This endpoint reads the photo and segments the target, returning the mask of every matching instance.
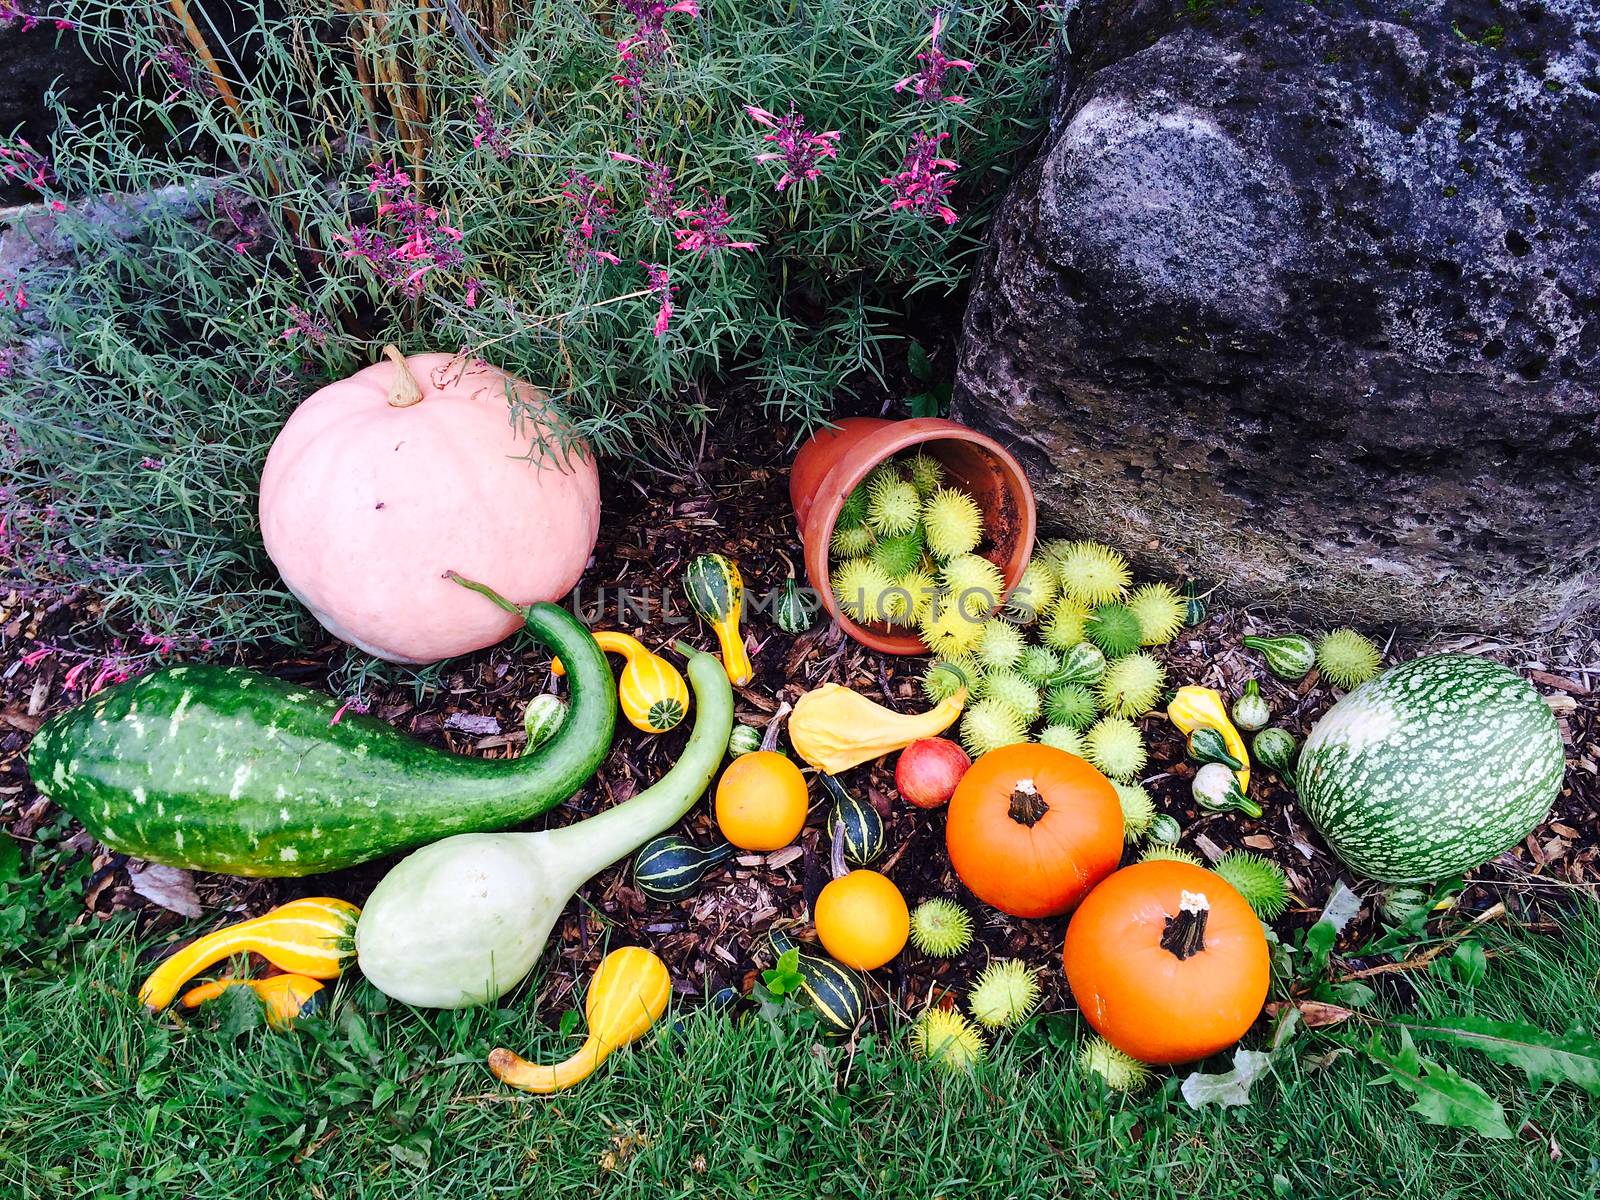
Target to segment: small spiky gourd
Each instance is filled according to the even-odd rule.
[[[1141,644],[1148,646],[1165,644],[1173,640],[1184,626],[1187,613],[1187,603],[1173,587],[1161,581],[1139,585],[1131,591],[1126,604],[1139,620],[1141,631]]]
[[[921,503],[914,486],[896,476],[882,478],[870,486],[866,523],[880,536],[892,536],[910,533],[915,527],[921,514]]]
[[[1004,576],[995,564],[983,556],[969,553],[952,558],[944,565],[941,576],[950,600],[970,616],[986,618],[1000,603],[1004,589]]]
[[[1116,600],[1123,595],[1131,581],[1131,573],[1126,559],[1115,551],[1097,543],[1081,541],[1068,544],[1053,556],[1058,578],[1066,595],[1088,605],[1100,605]]]
[[[1380,649],[1369,639],[1351,628],[1340,628],[1327,633],[1318,641],[1316,649],[1316,662],[1322,677],[1343,690],[1349,690],[1366,682],[1376,675],[1381,664]]]
[[[1039,743],[1082,758],[1087,758],[1087,751],[1082,733],[1072,726],[1061,724],[1051,724],[1045,726],[1038,735]]]
[[[1078,684],[1063,684],[1051,688],[1046,698],[1044,710],[1046,718],[1050,723],[1068,726],[1078,730],[1086,730],[1098,717],[1096,697],[1088,688]]]
[[[1039,715],[1041,704],[1038,688],[1013,669],[987,670],[982,685],[983,697],[1000,702],[1012,710],[1025,724],[1031,722]]]
[[[1106,716],[1097,721],[1084,736],[1087,760],[1109,778],[1115,780],[1129,780],[1145,767],[1148,757],[1139,728],[1129,719],[1116,716]]]
[[[1036,558],[1027,566],[1007,600],[1006,611],[1012,618],[1025,625],[1034,623],[1047,613],[1059,595],[1059,585],[1055,573],[1046,561]]]
[[[930,573],[919,567],[908,572],[896,580],[897,587],[906,593],[909,598],[909,609],[905,623],[915,625],[921,623],[935,601],[938,591],[938,583]]]
[[[1085,621],[1085,636],[1102,650],[1109,660],[1136,652],[1141,645],[1142,632],[1138,618],[1129,608],[1119,603],[1105,603],[1094,609]]]
[[[1123,1093],[1137,1093],[1149,1083],[1152,1073],[1148,1066],[1096,1036],[1087,1040],[1078,1052],[1077,1061],[1079,1069],[1084,1075],[1098,1076],[1108,1090]]]
[[[1097,687],[1098,703],[1103,710],[1117,716],[1136,717],[1152,710],[1166,683],[1166,672],[1160,663],[1149,654],[1140,652],[1127,655],[1110,662]]]
[[[864,622],[884,619],[884,598],[894,585],[889,575],[870,559],[853,559],[840,565],[833,575],[834,593],[842,609],[856,621]]]
[[[837,559],[847,559],[856,557],[869,553],[876,541],[870,529],[863,525],[848,527],[836,525],[830,544],[830,552]]]
[[[919,528],[914,526],[909,532],[880,538],[870,551],[871,557],[891,578],[898,579],[919,567],[922,560],[924,548],[923,536]]]
[[[970,495],[951,487],[941,487],[926,500],[921,514],[929,550],[938,559],[947,560],[969,553],[977,547],[982,538],[983,528],[981,510]]]
[[[866,486],[862,484],[853,489],[843,501],[836,523],[836,528],[856,528],[865,524],[868,506],[868,494]]]
[[[996,617],[985,622],[974,656],[988,670],[1012,668],[1018,664],[1027,648],[1024,636],[1016,626]]]
[[[944,658],[967,657],[976,646],[982,630],[982,621],[969,616],[947,597],[942,597],[929,606],[918,626],[922,642],[934,653]]]
[[[942,463],[930,455],[922,451],[918,451],[904,462],[909,480],[924,500],[937,491],[944,481],[945,471]]]
[[[1039,645],[1028,645],[1015,667],[1023,677],[1036,684],[1043,685],[1049,682],[1061,670],[1061,660],[1059,655],[1048,647]]]
[[[1147,789],[1141,784],[1129,782],[1114,782],[1113,786],[1116,791],[1123,812],[1125,839],[1132,841],[1143,837],[1150,829],[1157,815],[1155,804]]]
[[[960,727],[960,740],[970,756],[975,759],[992,750],[1027,741],[1026,726],[1022,718],[1011,708],[998,700],[986,698],[968,707],[962,715]]]
[[[1014,1028],[1029,1016],[1038,1003],[1040,992],[1036,971],[1017,958],[992,961],[978,977],[968,997],[968,1006],[977,1021],[991,1029]]]
[[[912,912],[910,922],[910,939],[917,949],[930,957],[951,957],[961,954],[971,945],[973,924],[971,915],[966,908],[946,898],[934,898],[923,902]]]
[[[1262,921],[1270,921],[1278,917],[1287,909],[1290,897],[1286,875],[1277,865],[1264,857],[1250,852],[1233,851],[1223,855],[1215,864],[1213,870],[1236,889]]]
[[[921,1013],[911,1028],[911,1045],[916,1055],[951,1073],[967,1073],[986,1056],[986,1045],[978,1028],[959,1012],[930,1006]]]
[[[1058,650],[1066,650],[1084,641],[1087,622],[1092,610],[1071,598],[1063,598],[1053,608],[1041,627],[1041,636],[1047,645]]]
[[[982,679],[980,670],[972,660],[964,658],[947,659],[941,658],[933,661],[924,673],[922,680],[922,690],[929,700],[937,705],[965,688],[971,694]]]
[[[1199,857],[1188,851],[1171,844],[1158,842],[1148,846],[1141,855],[1139,862],[1163,861],[1168,862],[1178,862],[1196,866],[1203,865]]]

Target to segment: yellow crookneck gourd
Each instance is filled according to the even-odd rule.
[[[197,986],[184,993],[180,1002],[183,1007],[192,1009],[219,997],[230,988],[244,986],[255,992],[264,1006],[268,1027],[282,1030],[292,1028],[296,1020],[317,1005],[324,987],[322,982],[304,975],[291,973],[271,976],[261,979],[245,979],[226,977]]]
[[[705,554],[692,559],[685,572],[683,583],[687,598],[697,614],[713,628],[719,640],[725,670],[730,681],[737,687],[751,682],[754,672],[739,625],[743,606],[744,585],[736,562],[720,554]]]
[[[670,976],[663,962],[653,953],[640,947],[624,947],[605,956],[590,983],[584,1011],[589,1027],[587,1038],[576,1054],[560,1064],[548,1066],[531,1063],[505,1048],[494,1048],[487,1062],[492,1072],[506,1084],[535,1094],[549,1094],[571,1087],[591,1075],[610,1053],[641,1038],[665,1012],[671,992]]]
[[[594,639],[604,652],[620,654],[626,661],[618,682],[618,700],[625,717],[639,730],[653,734],[663,733],[677,726],[688,712],[690,698],[688,686],[682,674],[667,660],[651,651],[630,634],[612,631],[593,632]],[[560,659],[552,661],[552,672],[559,676],[565,674]]]
[[[360,910],[354,905],[336,898],[321,897],[296,900],[272,910],[262,916],[231,925],[196,939],[166,958],[145,981],[139,992],[139,1000],[154,1012],[168,1007],[193,977],[205,969],[236,954],[257,953],[289,975],[325,980],[336,978],[355,955],[353,936]]]
[[[797,752],[810,765],[832,776],[859,764],[903,748],[914,741],[938,736],[956,720],[966,704],[967,692],[963,688],[923,714],[899,714],[846,687],[828,682],[800,697],[789,719],[789,737]]]
[[[1243,764],[1242,769],[1235,771],[1241,791],[1247,791],[1250,780],[1250,758],[1242,737],[1232,722],[1222,697],[1215,689],[1194,685],[1180,687],[1166,706],[1168,719],[1186,736],[1201,728],[1212,728],[1222,735],[1229,754]]]

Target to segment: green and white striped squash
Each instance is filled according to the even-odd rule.
[[[1296,772],[1300,804],[1337,855],[1355,871],[1382,882],[1403,883],[1435,880],[1475,867],[1520,842],[1543,819],[1560,787],[1564,770],[1563,747],[1553,714],[1534,689],[1513,671],[1488,659],[1464,654],[1444,654],[1412,660],[1389,670],[1345,696],[1319,720],[1300,751]]]

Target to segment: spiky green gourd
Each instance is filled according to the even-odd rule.
[[[1087,758],[1087,751],[1082,733],[1072,726],[1056,724],[1044,726],[1037,738],[1039,743],[1074,755],[1081,758]]]
[[[1142,852],[1139,862],[1163,861],[1184,863],[1196,866],[1203,866],[1202,860],[1193,853],[1168,843],[1153,842]]]
[[[952,1074],[967,1073],[986,1056],[986,1045],[977,1027],[958,1012],[930,1006],[914,1022],[911,1033],[911,1045],[916,1055]]]
[[[1064,725],[1078,730],[1086,730],[1098,717],[1098,708],[1094,694],[1081,684],[1062,684],[1050,689],[1045,702],[1044,711],[1046,720],[1052,724]]]
[[[1125,840],[1134,841],[1148,833],[1157,815],[1155,804],[1147,789],[1139,783],[1113,781],[1123,813]]]
[[[947,597],[942,597],[932,602],[918,624],[919,634],[924,644],[935,654],[945,658],[969,657],[981,634],[983,620],[968,615]]]
[[[948,560],[971,552],[980,544],[983,532],[981,511],[971,496],[955,488],[941,487],[928,498],[922,509],[921,515],[930,552],[939,560]]]
[[[907,459],[904,464],[909,480],[922,498],[926,499],[936,492],[944,481],[945,471],[942,463],[926,452],[918,451]]]
[[[835,560],[848,560],[868,553],[875,543],[874,535],[865,525],[846,527],[836,525],[830,543],[830,553]]]
[[[858,558],[839,564],[833,573],[832,580],[835,596],[844,612],[858,622],[872,622],[886,619],[885,598],[894,586],[892,578],[870,559]]]
[[[849,529],[864,526],[868,509],[868,490],[864,483],[851,490],[843,502],[835,526],[836,530],[842,528]]]
[[[1123,595],[1131,581],[1131,573],[1126,559],[1117,552],[1097,543],[1082,541],[1068,544],[1052,555],[1061,587],[1067,596],[1091,606],[1104,604],[1118,599]]]
[[[1039,1001],[1040,993],[1037,972],[1016,958],[992,961],[979,975],[968,997],[968,1007],[977,1021],[990,1029],[1009,1029],[1021,1024],[1032,1012]]]
[[[974,656],[985,669],[990,670],[1013,668],[1019,663],[1027,647],[1024,636],[1016,626],[1000,618],[992,618],[985,622]]]
[[[1316,648],[1316,662],[1322,677],[1338,688],[1348,690],[1365,683],[1376,675],[1381,665],[1381,654],[1378,648],[1370,639],[1350,628],[1340,628],[1325,634],[1319,641]]]
[[[1077,1054],[1077,1064],[1081,1074],[1098,1077],[1109,1091],[1130,1094],[1137,1093],[1147,1086],[1153,1074],[1148,1066],[1113,1046],[1102,1038],[1095,1036],[1087,1040]]]
[[[1262,729],[1271,721],[1271,709],[1266,700],[1260,695],[1259,684],[1252,678],[1246,684],[1244,691],[1233,704],[1231,714],[1236,727],[1247,732]]]
[[[1040,714],[1041,702],[1038,688],[1012,669],[986,671],[981,687],[983,697],[1003,704],[1017,714],[1024,724],[1030,723]]]
[[[1001,702],[993,699],[983,699],[969,706],[962,715],[960,727],[960,739],[969,756],[975,759],[992,750],[1027,740],[1026,725],[1013,709]]]
[[[1102,651],[1092,643],[1081,642],[1062,652],[1062,667],[1054,681],[1060,683],[1074,683],[1086,686],[1094,684],[1100,679],[1106,669],[1106,659]]]
[[[988,559],[976,554],[964,554],[952,559],[945,564],[941,572],[941,579],[948,593],[948,598],[969,616],[987,618],[1000,604],[1004,589],[1004,576],[998,567]]]
[[[1275,676],[1288,682],[1297,682],[1307,674],[1315,663],[1316,649],[1309,639],[1298,635],[1286,635],[1273,638],[1247,636],[1242,639],[1244,645],[1263,654],[1268,668]]]
[[[962,953],[971,945],[973,924],[971,915],[962,905],[945,898],[934,898],[923,902],[913,910],[910,920],[910,939],[918,950],[931,957],[953,957]]]
[[[1094,609],[1085,622],[1085,636],[1102,650],[1109,660],[1132,654],[1140,648],[1142,632],[1138,618],[1130,609],[1119,603],[1106,603]]]
[[[1137,717],[1151,710],[1161,695],[1166,682],[1166,672],[1159,662],[1148,654],[1140,652],[1127,655],[1110,662],[1097,687],[1097,701],[1103,710],[1116,716]]]
[[[1088,618],[1092,610],[1077,601],[1063,597],[1050,611],[1040,628],[1040,635],[1048,646],[1064,651],[1083,643]]]
[[[1165,644],[1172,641],[1184,626],[1187,608],[1185,601],[1169,584],[1158,582],[1141,584],[1131,592],[1126,602],[1127,606],[1138,618],[1141,630],[1141,643],[1147,646]]]
[[[1239,892],[1259,918],[1264,921],[1274,920],[1287,909],[1289,901],[1288,880],[1281,868],[1261,855],[1240,851],[1232,851],[1223,855],[1212,869]]]
[[[866,523],[880,536],[893,536],[907,534],[914,529],[921,514],[921,501],[913,485],[901,479],[884,477],[870,486]]]
[[[897,535],[881,537],[870,551],[873,561],[893,579],[899,579],[920,566],[924,549],[923,535],[919,528],[914,527],[908,532]]]
[[[910,600],[904,623],[910,625],[919,625],[928,614],[938,595],[938,584],[934,577],[925,570],[917,568],[896,579],[896,585]]]
[[[1106,716],[1097,721],[1084,735],[1085,755],[1089,762],[1109,778],[1115,780],[1129,780],[1144,768],[1149,757],[1138,727],[1129,719],[1116,716]]]
[[[1051,682],[1061,667],[1060,657],[1056,652],[1045,646],[1033,644],[1025,647],[1024,651],[1015,668],[1024,678],[1037,685],[1043,686]]]
[[[1027,566],[1007,600],[1006,613],[1022,625],[1031,625],[1048,613],[1059,595],[1059,584],[1054,572],[1048,563],[1036,558]]]
[[[1300,751],[1295,769],[1300,805],[1339,857],[1354,870],[1380,881],[1398,883],[1431,881],[1469,870],[1520,842],[1543,818],[1560,789],[1566,764],[1555,716],[1533,688],[1511,670],[1490,660],[1466,654],[1444,654],[1416,659],[1392,668],[1346,695],[1320,719]]]
[[[925,671],[922,680],[922,689],[926,697],[934,704],[940,703],[964,689],[975,694],[983,675],[974,661],[964,658],[946,659],[940,658],[933,661]]]

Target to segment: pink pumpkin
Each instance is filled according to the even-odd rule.
[[[426,663],[479,649],[507,637],[521,622],[445,577],[452,569],[523,604],[560,599],[576,584],[597,541],[600,487],[592,455],[581,442],[562,452],[560,418],[541,391],[481,361],[439,353],[404,357],[389,346],[385,360],[311,394],[292,414],[268,454],[260,487],[260,515],[266,550],[290,589],[330,632],[376,656],[396,662]],[[512,396],[546,415],[512,423]]]

